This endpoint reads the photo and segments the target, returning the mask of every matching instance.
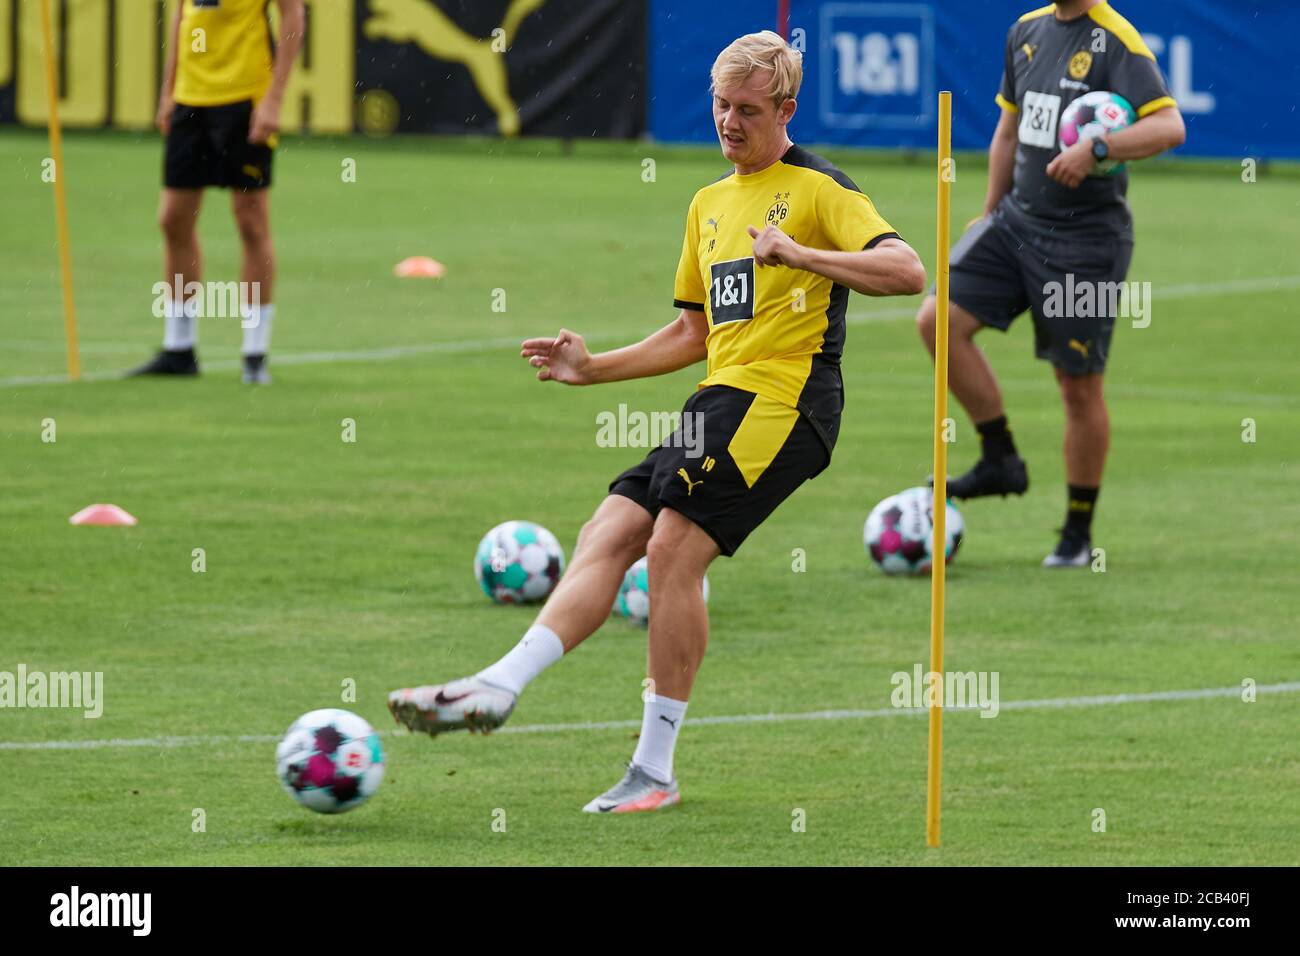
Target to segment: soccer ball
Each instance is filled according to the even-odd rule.
[[[864,543],[873,560],[886,574],[929,574],[932,563],[932,488],[917,487],[908,489],[883,500],[872,509],[864,528]],[[945,530],[945,564],[951,563],[964,536],[964,522],[958,510],[949,501],[946,505]]]
[[[276,752],[278,777],[285,790],[303,806],[320,813],[339,813],[354,809],[364,803],[377,791],[384,774],[384,757],[378,735],[364,719],[346,710],[328,708],[309,712],[293,723],[280,742]]]
[[[642,557],[631,566],[626,572],[612,611],[628,619],[635,624],[645,627],[648,623],[650,601],[648,575],[648,558]],[[702,588],[704,600],[708,602],[709,592],[707,574],[703,579]]]
[[[474,574],[484,593],[497,603],[510,604],[542,601],[551,593],[563,572],[565,560],[564,552],[555,536],[542,526],[526,521],[508,521],[490,530],[479,543],[474,562]]]
[[[1114,133],[1127,127],[1138,120],[1136,112],[1125,98],[1117,94],[1105,91],[1093,91],[1075,99],[1066,107],[1059,124],[1059,136],[1060,148],[1064,150],[1087,138],[1094,138],[1103,133]],[[1122,168],[1123,164],[1109,160],[1096,164],[1093,175],[1113,174]]]

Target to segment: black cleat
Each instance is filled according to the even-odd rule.
[[[247,384],[270,384],[271,378],[267,365],[267,357],[264,353],[259,355],[243,355],[242,360],[242,383]]]
[[[1045,558],[1042,563],[1043,568],[1062,568],[1089,567],[1092,559],[1092,552],[1090,539],[1076,537],[1063,533],[1056,550]]]
[[[1026,465],[1023,459],[1013,454],[996,461],[982,458],[965,474],[948,482],[947,493],[951,498],[966,499],[1000,494],[1004,497],[1008,494],[1022,495],[1028,489],[1028,479]]]
[[[194,348],[181,350],[162,350],[149,362],[126,373],[126,377],[154,375],[195,376],[199,374],[199,368]]]

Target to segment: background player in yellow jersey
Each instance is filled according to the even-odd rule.
[[[702,426],[703,443],[675,434],[612,483],[607,496],[581,531],[573,560],[544,609],[516,647],[484,672],[448,684],[393,691],[388,705],[400,723],[433,734],[455,729],[490,730],[506,721],[525,685],[591,634],[606,620],[627,567],[648,554],[651,595],[648,664],[654,694],[645,702],[639,743],[623,780],[583,808],[591,813],[650,810],[680,802],[672,765],[675,743],[707,642],[708,618],[700,587],[707,567],[720,554],[731,555],[757,526],[802,483],[827,467],[838,431],[844,396],[839,369],[849,288],[868,295],[917,294],[926,281],[920,261],[850,180],[828,162],[794,145],[787,134],[801,80],[801,55],[769,30],[738,38],[720,54],[712,68],[713,116],[722,151],[735,169],[695,195],[689,209],[674,295],[678,318],[640,343],[593,356],[575,332],[524,341],[522,353],[538,370],[539,380],[584,385],[665,374],[708,359],[707,375],[683,408],[683,420]]]
[[[274,308],[275,255],[270,230],[269,189],[284,87],[303,38],[304,0],[276,0],[280,15],[279,39],[273,50],[267,0],[182,0],[173,19],[156,123],[165,136],[164,185],[158,216],[164,239],[164,280],[176,294],[167,299],[163,348],[154,359],[131,374],[196,375],[199,370],[196,352],[199,299],[182,293],[188,283],[202,281],[201,256],[196,227],[205,187],[228,187],[242,248],[240,280],[243,285],[243,381],[253,383],[270,382],[266,363]]]

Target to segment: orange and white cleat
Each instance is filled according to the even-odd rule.
[[[583,809],[589,813],[625,813],[656,810],[681,803],[681,794],[676,780],[666,782],[655,780],[645,770],[633,763],[629,763],[626,773],[622,780],[607,792],[589,802]]]
[[[388,707],[396,721],[412,731],[424,732],[434,736],[447,731],[463,729],[486,734],[502,725],[511,714],[517,701],[517,694],[484,682],[474,676],[439,685],[395,690],[388,695]]]

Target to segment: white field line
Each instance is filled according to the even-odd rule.
[[[0,742],[0,751],[92,750],[110,748],[172,749],[186,746],[246,743],[268,744],[278,741],[279,735],[255,734],[251,735],[185,735],[142,738],[123,738],[65,741]],[[1231,687],[1011,701],[1000,704],[999,711],[1009,711],[1126,705],[1130,704],[1240,697],[1241,686]],[[850,709],[781,714],[771,713],[687,718],[688,725],[704,726],[834,720],[853,720],[926,715],[924,708],[889,708],[868,710]],[[641,719],[506,726],[495,732],[501,734],[556,733],[635,729],[641,726]],[[1300,681],[1256,686],[1256,694],[1279,694],[1300,692]],[[944,708],[949,711],[978,712],[978,707]],[[389,735],[407,735],[403,730],[392,730]]]
[[[392,361],[425,354],[449,354],[484,351],[518,347],[522,339],[518,337],[500,337],[496,338],[398,346],[366,350],[334,351],[298,353],[276,353],[272,358],[275,365],[327,364],[353,361],[364,362]],[[0,379],[0,387],[63,384],[70,384],[66,375],[43,375]],[[108,381],[123,378],[124,369],[118,370],[84,373],[81,381],[90,382]],[[202,368],[206,370],[226,371],[240,368],[240,361],[233,360],[202,361]],[[137,348],[140,362],[148,357],[149,347]],[[611,336],[584,336],[589,340],[599,340]],[[6,346],[0,340],[0,350]]]
[[[325,364],[342,362],[393,361],[419,355],[489,351],[517,346],[521,340],[518,336],[386,347],[377,349],[291,353],[277,353],[273,359],[276,365]],[[1155,301],[1176,300],[1221,295],[1279,291],[1300,288],[1300,275],[1246,278],[1176,285],[1152,290]],[[852,324],[897,321],[915,316],[915,306],[847,313],[846,322]],[[66,375],[24,376],[0,379],[0,387],[12,387],[69,384]],[[121,378],[121,371],[83,373],[82,381],[97,382]],[[0,340],[0,350],[11,347],[28,349],[43,344],[32,340]],[[239,368],[238,360],[203,362],[204,368],[221,371]],[[105,343],[92,350],[115,351],[129,343]],[[592,342],[612,340],[614,336],[600,333],[583,336]],[[140,352],[142,362],[149,350],[149,345],[141,345]],[[61,345],[51,344],[52,348],[62,349]]]

